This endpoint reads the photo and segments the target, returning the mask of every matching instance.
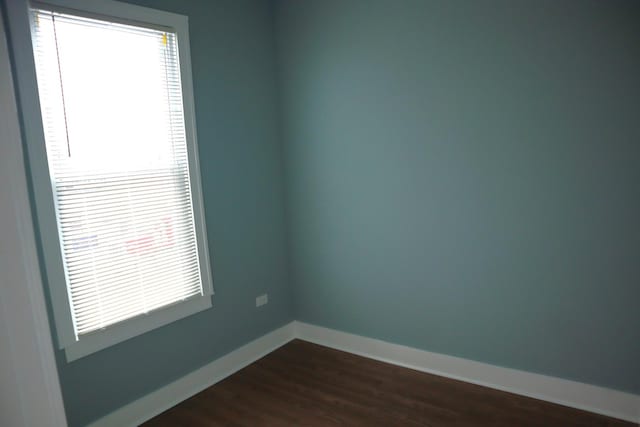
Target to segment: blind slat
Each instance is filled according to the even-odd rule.
[[[149,281],[154,284],[138,288],[137,291],[150,291],[154,293],[158,290],[162,290],[164,287],[168,287],[171,292],[182,294],[189,294],[193,292],[193,289],[199,289],[196,278],[197,271],[192,271],[188,274],[186,274],[180,279],[193,279],[192,283],[177,290],[173,284],[177,277],[169,276],[160,276],[156,275],[149,277]],[[118,297],[129,298],[132,290],[120,289],[116,286],[110,287],[107,290],[99,294],[101,299],[113,299]],[[92,298],[91,294],[86,294],[78,296],[79,300],[76,308],[80,313],[84,309],[89,309],[95,306],[96,292],[94,292]],[[152,280],[160,278],[157,282]]]
[[[186,301],[197,295],[191,295],[185,298],[178,299],[174,299],[170,302],[163,300],[148,305],[148,310],[134,306],[132,310],[130,306],[126,306],[110,313],[106,316],[100,315],[99,319],[104,319],[104,326],[100,326],[100,322],[96,320],[96,316],[87,318],[92,321],[92,329],[84,328],[80,325],[78,329],[82,335],[97,331],[120,322],[147,314],[153,310],[171,305],[173,305],[178,302]]]
[[[134,257],[128,257],[130,260],[122,262],[116,268],[105,262],[89,264],[85,262],[75,266],[73,273],[69,272],[70,278],[74,278],[80,275],[87,274],[88,270],[94,273],[94,278],[109,272],[111,278],[115,278],[122,274],[126,269],[133,268],[137,271],[143,271],[155,266],[161,267],[161,261],[146,260],[143,267],[140,267],[140,260]],[[190,255],[195,251],[195,247],[189,248],[181,248],[177,251],[170,253],[174,257],[179,257],[186,254]],[[180,267],[185,268],[189,264],[185,264]],[[176,268],[169,263],[169,268]],[[166,260],[164,260],[166,265]],[[156,257],[160,258],[161,256]]]

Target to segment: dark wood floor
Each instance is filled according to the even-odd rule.
[[[505,426],[521,426],[629,426],[636,425],[582,411],[444,378],[371,360],[302,341],[295,340],[242,370],[144,424],[148,427],[247,426]]]

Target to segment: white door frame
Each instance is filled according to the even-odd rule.
[[[28,193],[22,145],[6,35],[3,20],[0,12],[0,425],[16,427],[50,426],[55,427],[67,426],[50,329],[45,304]]]

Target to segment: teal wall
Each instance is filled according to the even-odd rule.
[[[640,1],[572,1],[284,0],[277,3],[278,46],[286,140],[286,176],[296,318],[311,323],[449,355],[640,393],[640,14]]]
[[[187,15],[189,20],[193,78],[201,173],[215,292],[213,308],[70,363],[60,350],[56,355],[66,411],[71,426],[82,426],[204,365],[254,339],[292,320],[291,293],[289,285],[284,208],[283,166],[276,93],[276,68],[273,33],[273,9],[270,3],[260,0],[217,0],[213,1],[183,0],[137,0],[133,3]],[[269,304],[256,310],[255,297],[264,293],[269,293]]]

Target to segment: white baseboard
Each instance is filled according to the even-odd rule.
[[[542,400],[625,420],[640,423],[640,396],[577,382],[487,364],[417,349],[294,321],[251,342],[172,383],[126,405],[92,423],[89,427],[113,427],[136,426],[142,423],[227,377],[296,338],[392,364]]]
[[[241,347],[189,374],[149,394],[126,405],[92,423],[89,427],[115,427],[136,426],[146,421],[229,376],[294,339],[294,321]]]
[[[592,412],[628,421],[640,423],[640,396],[559,378],[512,369],[499,367],[456,357],[421,350],[300,322],[295,322],[295,336],[300,339],[369,358],[433,374],[542,400]]]

